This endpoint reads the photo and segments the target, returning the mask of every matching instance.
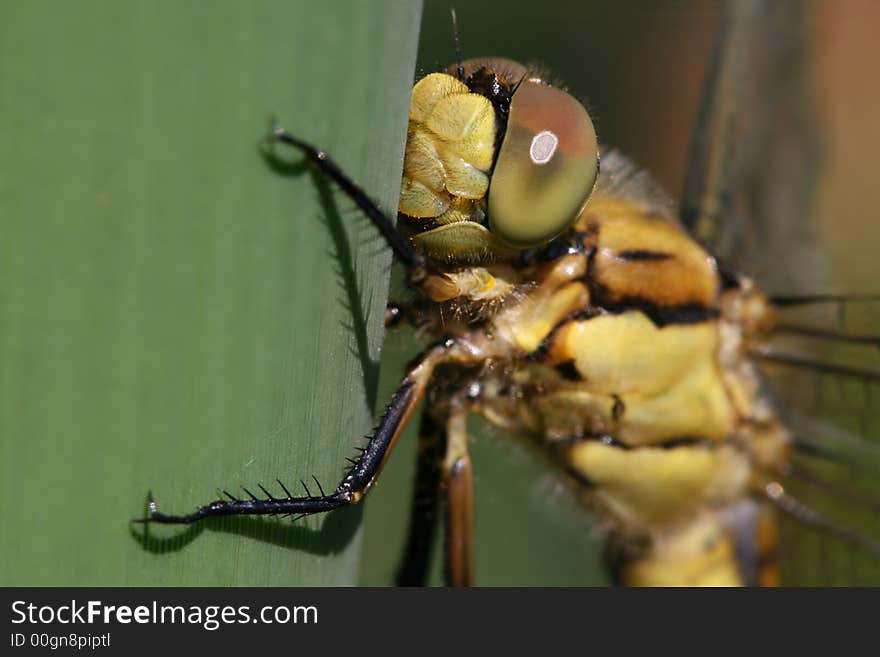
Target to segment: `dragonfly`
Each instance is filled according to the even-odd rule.
[[[694,138],[684,193],[678,205],[646,174],[614,150],[600,145],[587,109],[535,70],[500,58],[459,61],[449,69],[423,77],[414,87],[398,225],[325,152],[278,126],[273,139],[301,152],[361,208],[405,267],[413,299],[389,306],[386,324],[413,323],[436,340],[408,369],[376,429],[336,489],[297,497],[286,488],[214,501],[187,515],[167,515],[151,500],[149,522],[192,523],[213,516],[244,514],[305,516],[360,503],[375,483],[403,428],[426,399],[419,430],[419,455],[406,554],[397,577],[400,584],[424,584],[440,516],[444,518],[446,578],[453,586],[473,583],[473,472],[465,422],[471,412],[543,446],[571,487],[607,524],[607,560],[614,580],[622,584],[776,584],[782,580],[778,556],[791,552],[801,529],[846,546],[847,568],[877,570],[876,505],[870,477],[880,462],[870,441],[830,422],[819,427],[780,409],[786,388],[772,388],[772,377],[792,383],[807,375],[875,387],[880,375],[851,352],[877,349],[877,338],[849,331],[839,316],[831,326],[810,324],[812,317],[876,299],[831,293],[773,295],[746,274],[767,233],[766,215],[778,223],[804,212],[802,192],[809,161],[780,130],[778,115],[761,125],[748,103],[769,100],[758,92],[772,87],[774,71],[751,76],[762,60],[783,62],[789,54],[759,50],[758,31],[790,19],[791,4],[768,21],[768,2],[732,2],[722,16]],[[786,163],[790,180],[760,189],[754,178],[771,157],[775,169]]]

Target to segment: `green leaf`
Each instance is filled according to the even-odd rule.
[[[130,526],[128,519],[142,516],[148,489],[166,512],[185,512],[218,496],[217,486],[238,494],[261,483],[280,493],[275,476],[291,488],[314,473],[327,489],[336,485],[345,458],[372,422],[390,254],[349,201],[307,173],[296,154],[279,152],[291,165],[269,161],[259,146],[273,114],[291,131],[323,147],[386,208],[396,208],[421,6],[419,2],[86,2],[5,3],[0,13],[0,413],[0,583],[7,585],[192,585],[349,584],[356,582],[360,546],[359,513],[356,509],[297,522],[236,517],[189,528]]]

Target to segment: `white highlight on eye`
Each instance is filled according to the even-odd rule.
[[[545,130],[535,135],[531,143],[529,151],[530,157],[533,163],[540,165],[545,164],[551,160],[555,152],[558,145],[558,138],[553,132]]]

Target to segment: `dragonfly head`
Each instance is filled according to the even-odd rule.
[[[421,78],[413,90],[399,214],[415,245],[434,260],[450,263],[474,262],[509,257],[518,251],[543,245],[571,226],[586,203],[598,177],[598,145],[592,121],[584,106],[566,92],[552,86],[520,64],[503,58],[469,60],[453,68]]]

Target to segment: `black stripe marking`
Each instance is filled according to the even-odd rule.
[[[587,272],[581,279],[588,287],[591,296],[591,300],[601,308],[609,312],[620,313],[630,310],[638,310],[644,313],[659,328],[673,324],[693,324],[716,319],[720,316],[720,312],[716,309],[697,303],[683,304],[675,306],[661,306],[648,299],[637,297],[627,297],[613,303],[608,303],[609,292],[598,280],[594,275],[595,252],[589,253]],[[666,258],[655,258],[654,256],[667,256],[659,252],[635,250],[617,253],[620,258],[626,253],[631,255],[635,254],[635,260],[657,260]],[[653,254],[645,258],[644,254]]]
[[[564,438],[553,439],[552,446],[562,449],[591,441],[598,442],[606,446],[626,451],[632,451],[656,449],[667,450],[694,448],[694,447],[715,448],[724,443],[716,443],[706,438],[695,436],[682,436],[669,438],[659,442],[640,445],[632,445],[625,442],[610,433],[595,433],[593,434],[572,435]]]
[[[637,249],[635,250],[626,250],[618,252],[616,256],[620,259],[628,261],[660,261],[672,259],[676,256],[668,253]]]
[[[555,365],[554,368],[563,378],[569,381],[578,382],[583,381],[583,379],[575,364],[574,360],[569,360]]]
[[[570,322],[587,320],[601,313],[598,309],[588,308],[573,312],[561,319],[542,340],[536,349],[526,357],[530,360],[535,361],[543,361],[557,332]]]
[[[618,314],[631,310],[638,310],[644,313],[659,329],[669,325],[681,325],[696,324],[717,319],[721,313],[716,309],[703,306],[699,304],[690,304],[668,307],[658,306],[642,299],[626,299],[621,302],[610,307],[600,308],[594,307],[577,311],[566,316],[560,320],[542,340],[536,349],[526,357],[532,361],[540,361],[544,360],[555,336],[564,326],[572,322],[585,321],[607,312]]]
[[[669,325],[682,324],[694,324],[717,319],[721,314],[716,308],[710,308],[698,303],[686,304],[675,306],[660,306],[643,298],[626,298],[606,308],[609,312],[620,313],[630,310],[638,310],[644,313],[659,328]]]

